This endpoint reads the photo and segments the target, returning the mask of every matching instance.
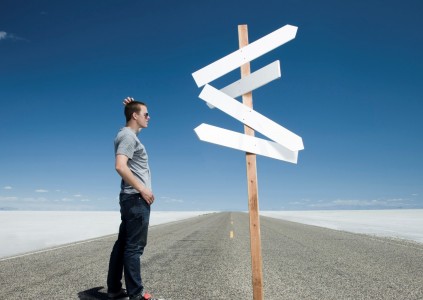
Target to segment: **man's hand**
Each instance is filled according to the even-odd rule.
[[[143,199],[150,205],[154,202],[154,196],[152,192],[149,188],[146,187],[137,180],[132,172],[127,165],[128,159],[127,155],[119,154],[117,156],[116,154],[116,159],[115,166],[116,170],[125,182],[134,188],[138,191],[139,191]]]
[[[143,199],[150,205],[152,205],[155,199],[153,194],[151,190],[145,187],[140,193]]]
[[[131,102],[135,101],[134,98],[130,97],[128,97],[124,99],[123,104],[126,105],[130,103]]]

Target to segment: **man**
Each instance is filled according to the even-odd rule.
[[[150,213],[150,206],[155,202],[151,187],[151,178],[146,149],[137,137],[141,130],[148,127],[150,118],[146,104],[128,97],[124,100],[125,108],[126,126],[119,131],[114,141],[115,151],[115,167],[122,179],[119,199],[121,216],[121,223],[118,238],[114,245],[110,258],[107,282],[109,299],[129,299],[149,299],[154,300],[151,296],[143,291],[143,285],[141,277],[141,271],[140,258],[147,243],[147,238]],[[122,272],[124,272],[125,278],[126,290],[122,288]]]

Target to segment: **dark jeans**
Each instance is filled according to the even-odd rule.
[[[147,242],[147,238],[150,214],[150,205],[138,194],[120,194],[121,221],[118,238],[114,245],[110,258],[107,282],[108,288],[108,292],[118,292],[122,287],[122,273],[124,270],[126,288],[129,296],[134,296],[142,293],[143,289],[141,274],[140,256],[142,255]]]

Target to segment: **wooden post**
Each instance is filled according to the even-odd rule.
[[[256,162],[256,155],[252,153],[246,153],[246,160],[247,172],[249,207],[250,231],[251,258],[252,268],[253,300],[263,300],[263,283],[262,260],[261,248],[260,227],[258,196],[257,171]],[[241,48],[248,45],[248,29],[247,25],[238,25],[239,47]],[[253,109],[252,92],[242,95],[243,104],[247,105],[249,107]],[[241,66],[241,78],[250,75],[250,64],[249,62]],[[248,135],[254,136],[254,130],[244,124],[244,132]]]

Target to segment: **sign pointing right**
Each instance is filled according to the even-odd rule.
[[[248,126],[259,132],[288,149],[292,151],[304,150],[304,146],[301,137],[293,133],[280,125],[241,103],[217,89],[207,84],[200,93],[199,98],[214,106]]]

